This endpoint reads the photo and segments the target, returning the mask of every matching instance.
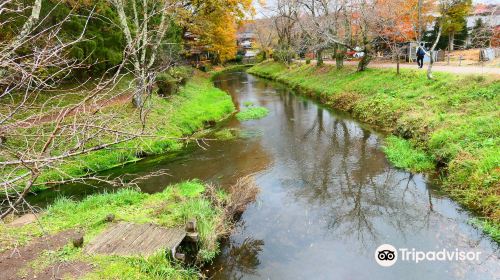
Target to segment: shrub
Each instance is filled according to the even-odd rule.
[[[156,84],[158,88],[158,95],[162,96],[163,97],[169,96],[174,94],[177,93],[178,89],[178,81],[168,73],[161,73],[157,75],[156,80]]]

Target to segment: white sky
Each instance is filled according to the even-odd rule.
[[[256,10],[256,18],[262,18],[264,13],[266,12],[264,8],[258,3],[262,1],[257,0],[253,0],[253,4]],[[480,3],[495,4],[500,4],[500,0],[473,0],[473,3],[476,4]],[[272,6],[275,2],[275,0],[263,0],[263,2],[265,2],[267,6]]]

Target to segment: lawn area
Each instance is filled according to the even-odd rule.
[[[453,198],[485,219],[483,229],[493,236],[497,236],[500,228],[500,98],[500,81],[487,76],[471,75],[456,75],[436,72],[434,81],[426,80],[424,71],[402,70],[400,76],[392,69],[369,69],[363,72],[356,72],[354,68],[347,67],[341,70],[336,70],[335,66],[324,65],[320,67],[304,64],[293,64],[288,67],[276,62],[264,62],[249,69],[248,73],[285,83],[333,108],[348,112],[358,119],[391,133],[398,137],[389,137],[386,142],[385,151],[389,159],[398,167],[420,172],[440,167],[442,177],[442,188]]]

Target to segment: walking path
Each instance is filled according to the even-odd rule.
[[[437,65],[435,64],[433,67],[433,71],[441,72],[445,72],[457,74],[485,74],[498,76],[500,79],[500,67],[493,67],[483,66],[485,67],[477,66],[459,66]],[[368,65],[369,68],[396,68],[396,63],[381,63],[373,62]],[[417,64],[402,63],[400,66],[401,68],[412,69],[418,69]],[[345,61],[344,64],[347,65],[357,65],[357,61]],[[324,63],[329,65],[333,64],[334,65],[336,61],[329,60],[325,60]],[[426,72],[428,64],[425,64],[423,69],[419,69]]]

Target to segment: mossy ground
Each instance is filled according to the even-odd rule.
[[[293,64],[289,67],[275,62],[265,62],[248,69],[249,73],[285,83],[309,95],[334,108],[349,112],[360,120],[378,127],[406,140],[388,137],[385,151],[396,166],[416,171],[422,171],[431,168],[431,160],[445,166],[442,170],[444,175],[442,186],[451,197],[487,219],[489,228],[499,230],[500,224],[500,128],[499,108],[500,100],[500,81],[487,76],[469,75],[457,75],[435,72],[435,80],[426,79],[424,71],[408,70],[403,69],[399,76],[393,69],[369,69],[363,72],[357,72],[352,68],[347,67],[337,71],[334,66],[321,66]]]
[[[16,246],[21,246],[45,232],[52,234],[70,229],[77,229],[84,232],[84,246],[108,226],[104,218],[109,214],[114,214],[119,221],[138,223],[153,223],[163,226],[170,227],[183,226],[188,219],[196,218],[200,239],[199,244],[200,250],[199,255],[202,261],[209,261],[219,252],[218,235],[219,227],[224,227],[223,210],[209,199],[204,196],[205,187],[200,181],[188,181],[180,184],[168,186],[162,193],[148,194],[133,189],[123,189],[113,193],[92,195],[79,202],[66,198],[61,198],[47,209],[41,216],[39,222],[18,228],[0,224],[0,249],[7,250]],[[83,253],[81,249],[69,244],[56,251],[47,251],[43,253],[34,261],[29,264],[30,269],[41,270],[54,263],[65,261],[81,261],[92,263],[96,267],[83,279],[194,279],[198,277],[198,270],[191,268],[185,268],[168,260],[165,256],[165,252],[160,252],[147,258],[137,257],[99,256],[90,256]]]

